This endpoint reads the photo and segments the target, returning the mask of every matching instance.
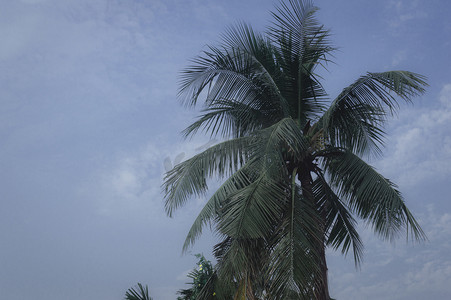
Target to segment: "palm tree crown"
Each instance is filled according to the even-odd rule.
[[[248,25],[242,24],[229,28],[222,37],[221,46],[208,48],[183,72],[180,91],[185,106],[195,106],[199,99],[203,99],[203,110],[197,120],[185,129],[184,134],[188,137],[201,130],[215,136],[221,136],[223,141],[179,164],[166,174],[164,185],[167,214],[171,214],[193,196],[204,195],[208,189],[207,179],[218,176],[224,179],[222,185],[212,194],[189,231],[184,248],[189,247],[201,233],[204,225],[211,223],[222,240],[213,250],[218,260],[217,279],[235,286],[235,297],[246,299],[329,299],[325,247],[341,250],[345,255],[351,248],[357,266],[360,262],[363,246],[357,231],[355,216],[370,224],[376,233],[384,239],[393,239],[404,227],[416,239],[424,239],[424,233],[406,206],[395,184],[381,175],[362,158],[380,154],[384,136],[384,124],[387,118],[399,108],[398,99],[409,102],[411,98],[424,92],[425,80],[423,76],[405,71],[395,71],[366,74],[347,87],[333,100],[328,99],[316,70],[325,66],[334,50],[329,41],[329,33],[315,18],[316,8],[311,1],[289,0],[281,3],[273,14],[272,25],[265,34],[257,33]]]

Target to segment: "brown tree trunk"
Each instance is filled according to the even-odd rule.
[[[314,239],[315,249],[318,256],[318,265],[320,269],[319,275],[320,277],[316,279],[314,294],[316,300],[329,300],[330,298],[328,287],[328,271],[325,253],[325,228],[326,218],[324,210],[317,208],[318,214],[317,238]],[[314,207],[317,207],[313,194],[313,179],[311,173],[311,169],[312,163],[308,163],[301,166],[298,174],[298,178],[301,183],[303,195]]]

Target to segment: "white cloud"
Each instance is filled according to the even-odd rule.
[[[442,89],[440,94],[440,98],[439,98],[441,102],[446,108],[450,108],[451,106],[451,82],[450,84],[446,84]]]
[[[401,0],[395,0],[389,2],[387,8],[388,14],[387,22],[393,31],[394,34],[398,34],[398,30],[404,26],[411,21],[427,18],[428,15],[423,6],[424,5],[421,1],[417,0],[407,0],[409,1]]]
[[[415,299],[442,299],[443,295],[451,295],[451,259],[448,255],[451,251],[451,215],[437,210],[433,205],[428,205],[426,210],[421,215],[419,220],[429,239],[428,241],[420,244],[400,243],[395,246],[381,241],[372,234],[369,230],[365,230],[362,234],[366,250],[361,272],[352,269],[352,263],[348,261],[344,262],[335,257],[330,264],[331,274],[332,296],[338,299],[396,299],[400,300]]]
[[[150,141],[146,146],[138,150],[128,153],[117,158],[113,162],[109,163],[109,167],[97,171],[96,179],[101,183],[98,190],[99,194],[97,198],[98,209],[101,214],[115,216],[119,216],[125,212],[134,213],[138,213],[144,210],[156,217],[165,217],[163,210],[163,196],[161,187],[165,170],[164,165],[165,160],[175,160],[183,151],[185,160],[203,150],[206,143],[205,137],[169,146],[154,140]],[[205,200],[204,196],[199,198],[193,199],[192,203],[187,204],[188,211],[195,212],[204,205]]]
[[[449,129],[451,125],[451,85],[448,84],[443,87],[435,108],[422,107],[418,109],[414,107],[401,112],[399,120],[396,121],[393,130],[388,139],[387,144],[387,153],[381,161],[377,163],[383,174],[393,179],[398,183],[407,187],[411,187],[423,180],[433,178],[436,180],[442,180],[451,175],[451,169],[448,162],[451,162],[451,133]]]
[[[392,67],[394,67],[398,65],[402,62],[407,58],[407,51],[403,50],[401,50],[396,53],[392,59]]]
[[[160,195],[160,191],[162,168],[161,163],[163,155],[161,151],[151,143],[145,147],[127,156],[120,158],[109,167],[100,171],[95,181],[100,183],[97,200],[98,210],[102,215],[118,216],[124,214],[133,214],[146,211],[146,214],[154,216],[162,213],[162,200]]]

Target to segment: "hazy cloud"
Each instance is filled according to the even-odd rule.
[[[376,164],[385,172],[388,172],[390,178],[395,177],[397,182],[407,188],[419,183],[421,180],[432,178],[435,180],[445,179],[451,174],[451,170],[446,162],[451,161],[451,133],[448,128],[451,128],[451,84],[446,84],[442,89],[434,107],[409,108],[405,109],[400,112],[399,119],[394,122],[393,130],[389,137],[387,153],[381,161]]]
[[[411,21],[427,18],[428,14],[424,8],[424,3],[419,0],[395,0],[389,2],[387,7],[387,11],[389,12],[387,20],[388,25],[392,28],[394,34],[397,34],[402,27],[406,24]]]
[[[335,256],[330,266],[333,291],[332,296],[342,299],[396,299],[400,300],[415,299],[427,299],[432,298],[437,299],[445,297],[451,293],[451,258],[445,254],[451,252],[451,245],[450,241],[451,235],[451,218],[449,213],[440,213],[432,205],[428,205],[426,211],[419,216],[420,223],[428,236],[429,241],[415,245],[399,240],[396,245],[384,242],[373,236],[369,230],[365,230],[362,235],[365,245],[365,257],[361,270],[353,270],[351,260],[344,261]]]
[[[33,299],[122,299],[126,289],[139,282],[149,284],[154,299],[174,299],[176,290],[184,286],[186,271],[194,267],[195,257],[181,257],[181,249],[186,233],[207,197],[195,198],[178,212],[174,219],[166,218],[161,187],[166,157],[172,165],[181,152],[186,159],[212,145],[204,135],[183,142],[178,133],[191,122],[195,111],[185,111],[176,100],[178,72],[208,44],[215,44],[224,28],[239,19],[250,22],[262,31],[268,23],[268,11],[277,0],[223,2],[204,0],[181,1],[175,0],[130,1],[112,0],[21,0],[17,1],[0,1],[0,101],[0,161],[1,203],[0,220],[1,256],[0,292],[2,297],[21,300],[33,295]],[[449,285],[450,216],[447,186],[436,183],[449,181],[450,139],[451,84],[444,85],[440,93],[431,85],[430,95],[437,95],[424,105],[402,110],[398,121],[392,123],[384,161],[374,163],[382,173],[399,184],[419,213],[419,219],[430,239],[431,243],[413,248],[382,243],[368,230],[362,232],[367,247],[366,258],[361,273],[355,273],[351,255],[337,268],[331,263],[332,284],[339,299],[361,299],[370,292],[394,291],[396,285],[408,288],[433,286],[437,290],[446,291]],[[435,76],[437,82],[450,82],[447,58],[445,31],[449,29],[449,18],[440,16],[436,27],[421,22],[431,19],[423,1],[375,1],[356,6],[330,0],[318,4],[324,16],[345,34],[331,37],[334,43],[346,46],[337,62],[346,66],[330,76],[330,82],[342,87],[341,80],[351,80],[368,69],[374,70],[391,63],[397,67],[417,62],[418,72]],[[191,252],[209,255],[215,240],[207,231]],[[381,6],[388,7],[374,15],[385,15],[386,21],[367,15]],[[409,31],[416,38],[403,40],[393,35]],[[429,2],[441,11],[446,3]],[[373,40],[377,31],[384,39]],[[340,254],[332,253],[331,258],[342,259]],[[360,30],[348,35],[351,26]],[[211,192],[219,183],[213,179]],[[450,298],[442,295],[436,299]]]

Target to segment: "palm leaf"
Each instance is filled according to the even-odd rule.
[[[295,183],[291,197],[291,201],[287,201],[287,208],[274,233],[270,243],[272,249],[270,262],[268,268],[268,275],[271,283],[268,288],[268,292],[273,299],[297,298],[304,299],[310,299],[315,285],[313,278],[318,276],[320,270],[317,264],[318,259],[316,252],[312,251],[315,241],[321,239],[314,225],[318,223],[318,217],[316,208],[306,201],[299,192],[299,188]]]
[[[394,113],[398,109],[399,105],[394,96],[391,92],[407,101],[413,96],[424,92],[425,81],[423,76],[414,73],[403,71],[392,71],[381,73],[369,73],[365,76],[363,76],[342,91],[338,97],[333,101],[330,107],[323,116],[320,123],[320,127],[324,129],[332,145],[347,148],[358,154],[380,153],[380,147],[383,142],[384,133],[383,129],[386,113]]]
[[[172,216],[173,211],[184,204],[192,195],[202,196],[208,188],[207,183],[207,179],[213,176],[224,176],[237,169],[244,163],[252,146],[254,137],[244,137],[223,142],[211,147],[199,154],[177,165],[165,175],[163,186],[165,193],[165,207],[168,215]]]
[[[244,281],[249,280],[256,285],[265,281],[265,277],[261,275],[265,273],[264,266],[268,256],[268,250],[266,242],[262,239],[238,239],[230,237],[225,237],[223,241],[214,246],[214,254],[218,261],[217,268],[217,273],[219,281],[224,285],[233,286],[238,289],[240,285]],[[255,292],[259,289],[254,285],[251,289]],[[264,288],[264,283],[262,285]]]
[[[301,124],[305,124],[308,119],[315,119],[322,111],[326,94],[314,70],[319,65],[324,65],[330,60],[326,57],[335,49],[330,46],[328,39],[329,31],[320,26],[314,16],[317,9],[311,1],[290,1],[287,3],[281,2],[277,10],[273,15],[275,21],[269,31],[270,35],[279,48],[277,55],[277,59],[282,69],[285,78],[284,83],[281,87],[285,96],[289,100],[291,108],[291,115],[300,120]]]
[[[201,56],[194,60],[195,66],[187,69],[183,72],[179,95],[185,95],[185,104],[189,106],[195,105],[202,91],[206,91],[206,98],[205,103],[208,108],[212,105],[225,101],[232,101],[245,104],[245,107],[254,108],[260,108],[263,112],[267,110],[271,111],[273,118],[277,115],[281,118],[286,110],[284,106],[285,101],[278,90],[270,71],[274,72],[274,67],[264,65],[268,60],[268,56],[272,57],[271,53],[272,49],[268,43],[259,39],[259,44],[260,48],[269,47],[266,51],[258,53],[249,53],[248,49],[235,47],[220,49],[212,47]],[[247,36],[243,37],[238,36],[230,38],[233,40],[238,39],[245,40]],[[242,30],[231,31],[231,34],[241,34]],[[266,67],[270,67],[269,71]]]
[[[248,185],[252,180],[248,177],[252,174],[247,174],[246,171],[247,167],[244,166],[232,175],[217,189],[204,206],[192,225],[187,235],[183,248],[184,252],[188,250],[189,246],[194,244],[195,240],[201,235],[203,227],[216,218],[221,218],[220,214],[221,208],[228,198],[238,190]]]
[[[407,208],[401,195],[393,183],[381,175],[365,162],[357,156],[348,150],[343,149],[339,152],[324,159],[324,166],[330,176],[332,185],[338,189],[340,197],[346,199],[348,207],[359,216],[368,222],[373,227],[374,231],[383,238],[392,240],[402,227],[406,227],[415,238],[420,240],[425,239],[425,235],[418,223]]]
[[[221,186],[212,196],[205,205],[194,222],[186,238],[183,248],[185,252],[188,248],[202,232],[202,228],[214,218],[219,217],[219,210],[235,195],[234,203],[246,195],[250,196],[251,186],[253,182],[260,178],[260,188],[268,193],[261,197],[268,197],[271,192],[269,188],[271,187],[277,192],[283,192],[283,187],[278,186],[278,183],[271,182],[272,177],[279,177],[275,174],[267,174],[261,177],[260,169],[263,168],[264,160],[272,160],[276,172],[283,170],[279,167],[284,163],[284,158],[280,156],[280,150],[284,149],[299,159],[301,159],[309,145],[305,138],[301,134],[297,125],[291,118],[285,118],[270,128],[254,133],[252,141],[252,151],[243,151],[248,153],[246,164],[227,179]],[[210,164],[215,160],[214,156],[218,155],[219,149],[226,149],[222,146],[212,148],[195,159],[201,160],[205,163]],[[182,187],[189,184],[182,181],[190,182],[191,176],[187,176],[191,173],[187,169],[185,173],[178,172],[174,173],[180,181],[177,187],[174,185],[174,189]],[[207,171],[209,167],[192,163],[189,168],[202,168]],[[175,200],[174,195],[184,193],[175,191],[170,195],[171,203]],[[171,179],[171,181],[167,180],[166,184],[175,183],[177,179]],[[273,157],[266,157],[261,154],[272,153]],[[263,206],[269,205],[266,209],[274,208],[270,202]],[[219,218],[224,217],[223,212]],[[254,183],[254,188],[259,187]],[[241,144],[244,148],[247,144]],[[227,203],[229,207],[233,203]],[[221,211],[227,211],[226,207]]]
[[[144,287],[143,286],[141,283],[138,283],[136,287],[128,289],[125,295],[125,299],[128,300],[152,300],[152,299],[149,295],[149,293],[147,285]]]
[[[231,136],[236,137],[248,135],[254,131],[268,126],[269,121],[268,117],[272,115],[272,111],[265,111],[265,109],[261,107],[255,107],[251,104],[246,104],[232,100],[226,101],[220,101],[216,101],[207,108],[203,110],[197,121],[193,123],[182,132],[185,137],[196,134],[198,130],[202,128],[206,133],[210,132],[211,136],[215,136],[219,134],[223,136]]]
[[[326,228],[327,238],[326,245],[330,246],[335,249],[339,249],[341,246],[341,252],[346,255],[351,247],[352,246],[355,264],[357,268],[360,264],[363,254],[363,244],[357,231],[356,228],[357,223],[348,210],[345,205],[333,191],[329,186],[321,173],[315,181],[313,189],[316,201],[321,209],[325,210],[326,220]]]
[[[301,160],[308,146],[297,125],[292,119],[287,118],[264,130],[258,131],[255,135],[259,142],[255,144],[255,152],[251,153],[250,158],[246,165],[256,171],[258,178],[232,194],[229,198],[228,202],[223,204],[221,212],[221,218],[218,222],[218,230],[227,235],[235,237],[246,237],[253,238],[264,237],[263,233],[268,232],[281,212],[284,197],[287,186],[285,182],[289,172],[286,170],[285,159],[282,154],[286,151]]]

